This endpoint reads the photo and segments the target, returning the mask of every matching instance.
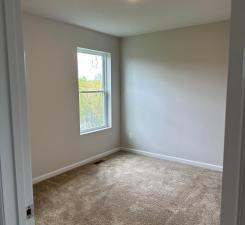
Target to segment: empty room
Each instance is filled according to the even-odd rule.
[[[50,0],[23,0],[23,39],[26,69],[27,109],[31,158],[34,207],[34,214],[31,206],[30,218],[35,216],[35,225],[220,225],[225,127],[227,86],[230,36],[230,18],[231,2],[227,0],[171,0],[103,0],[74,0],[70,1]]]

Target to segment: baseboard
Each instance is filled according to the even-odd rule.
[[[33,184],[35,184],[50,178],[61,174],[65,172],[69,171],[76,168],[93,162],[97,160],[105,157],[114,153],[121,150],[119,149],[121,148],[116,148],[109,150],[100,154],[93,156],[82,161],[67,166],[51,172],[45,174],[38,177],[32,179]]]
[[[35,184],[50,178],[61,174],[68,171],[76,168],[93,162],[101,158],[105,157],[114,153],[118,151],[122,150],[133,153],[161,159],[177,162],[190,165],[208,169],[221,172],[223,171],[223,167],[222,166],[214,165],[196,161],[189,160],[182,158],[174,157],[162,154],[154,153],[149,152],[137,149],[122,147],[119,148],[115,148],[97,155],[91,157],[84,160],[65,167],[59,169],[45,174],[35,178],[34,177],[32,181],[34,185]]]
[[[194,166],[203,168],[208,169],[215,171],[219,171],[221,172],[223,171],[223,167],[221,166],[205,163],[197,161],[194,161],[182,158],[174,157],[162,154],[154,153],[149,152],[136,149],[123,147],[120,147],[120,150],[125,150],[123,151],[131,152],[136,154],[145,155],[145,156],[157,158],[166,160],[171,161],[177,162]]]

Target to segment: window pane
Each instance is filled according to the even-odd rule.
[[[103,98],[104,94],[102,93],[80,93],[79,99],[80,101],[80,130],[85,130],[104,126],[105,124],[103,111],[104,111],[103,107],[104,103],[103,102]]]
[[[77,54],[78,64],[78,71],[79,87],[79,91],[103,90],[103,56],[90,54],[78,52]]]

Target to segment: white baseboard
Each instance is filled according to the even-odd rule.
[[[61,174],[65,172],[69,171],[76,168],[93,162],[97,160],[112,154],[118,151],[120,151],[120,148],[115,148],[97,155],[91,157],[79,162],[73,164],[59,169],[45,174],[38,177],[32,179],[33,184],[35,184],[50,178]]]
[[[130,152],[137,154],[144,155],[150,157],[162,159],[170,161],[172,161],[176,162],[190,165],[203,168],[208,169],[215,171],[219,171],[221,172],[223,171],[223,167],[222,166],[205,163],[197,161],[194,161],[182,158],[174,157],[166,155],[155,153],[153,153],[136,149],[131,148],[121,147],[120,149],[125,151]]]
[[[166,160],[171,161],[177,162],[190,165],[208,169],[221,172],[223,171],[223,167],[222,166],[214,165],[196,161],[189,160],[181,158],[155,153],[153,153],[136,149],[123,147],[119,147],[121,148],[116,148],[91,157],[84,160],[65,167],[59,169],[45,174],[35,178],[34,177],[32,181],[34,185],[35,184],[55,176],[59,175],[68,171],[76,168],[93,162],[97,160],[112,154],[118,151],[122,150],[130,152],[137,154],[144,155],[150,157],[152,157]]]

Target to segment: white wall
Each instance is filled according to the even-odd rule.
[[[122,39],[121,46],[122,65],[121,92],[121,146],[217,165],[222,165],[223,159],[223,153],[227,68],[229,33],[229,22],[217,23],[143,35]],[[111,36],[55,21],[25,14],[24,19],[24,36],[27,66],[28,96],[32,155],[33,177],[37,177],[47,173],[83,160],[87,158],[120,146],[120,108],[119,59],[119,40]],[[79,117],[75,50],[77,46],[110,52],[112,53],[112,129],[80,136],[79,131]]]
[[[119,62],[119,42],[117,38],[107,35],[85,29],[43,18],[29,15],[24,15],[24,37],[27,67],[28,96],[31,138],[33,177],[37,177],[44,174],[72,164],[119,146],[120,139],[119,132]],[[77,82],[76,63],[76,48],[78,46],[112,53],[112,128],[99,132],[80,136],[79,123],[79,112]]]
[[[229,27],[229,22],[217,23],[143,35],[123,39],[121,48],[122,54],[122,66],[121,121],[121,146],[182,158],[217,165],[222,165],[223,159],[225,112],[228,59]]]

